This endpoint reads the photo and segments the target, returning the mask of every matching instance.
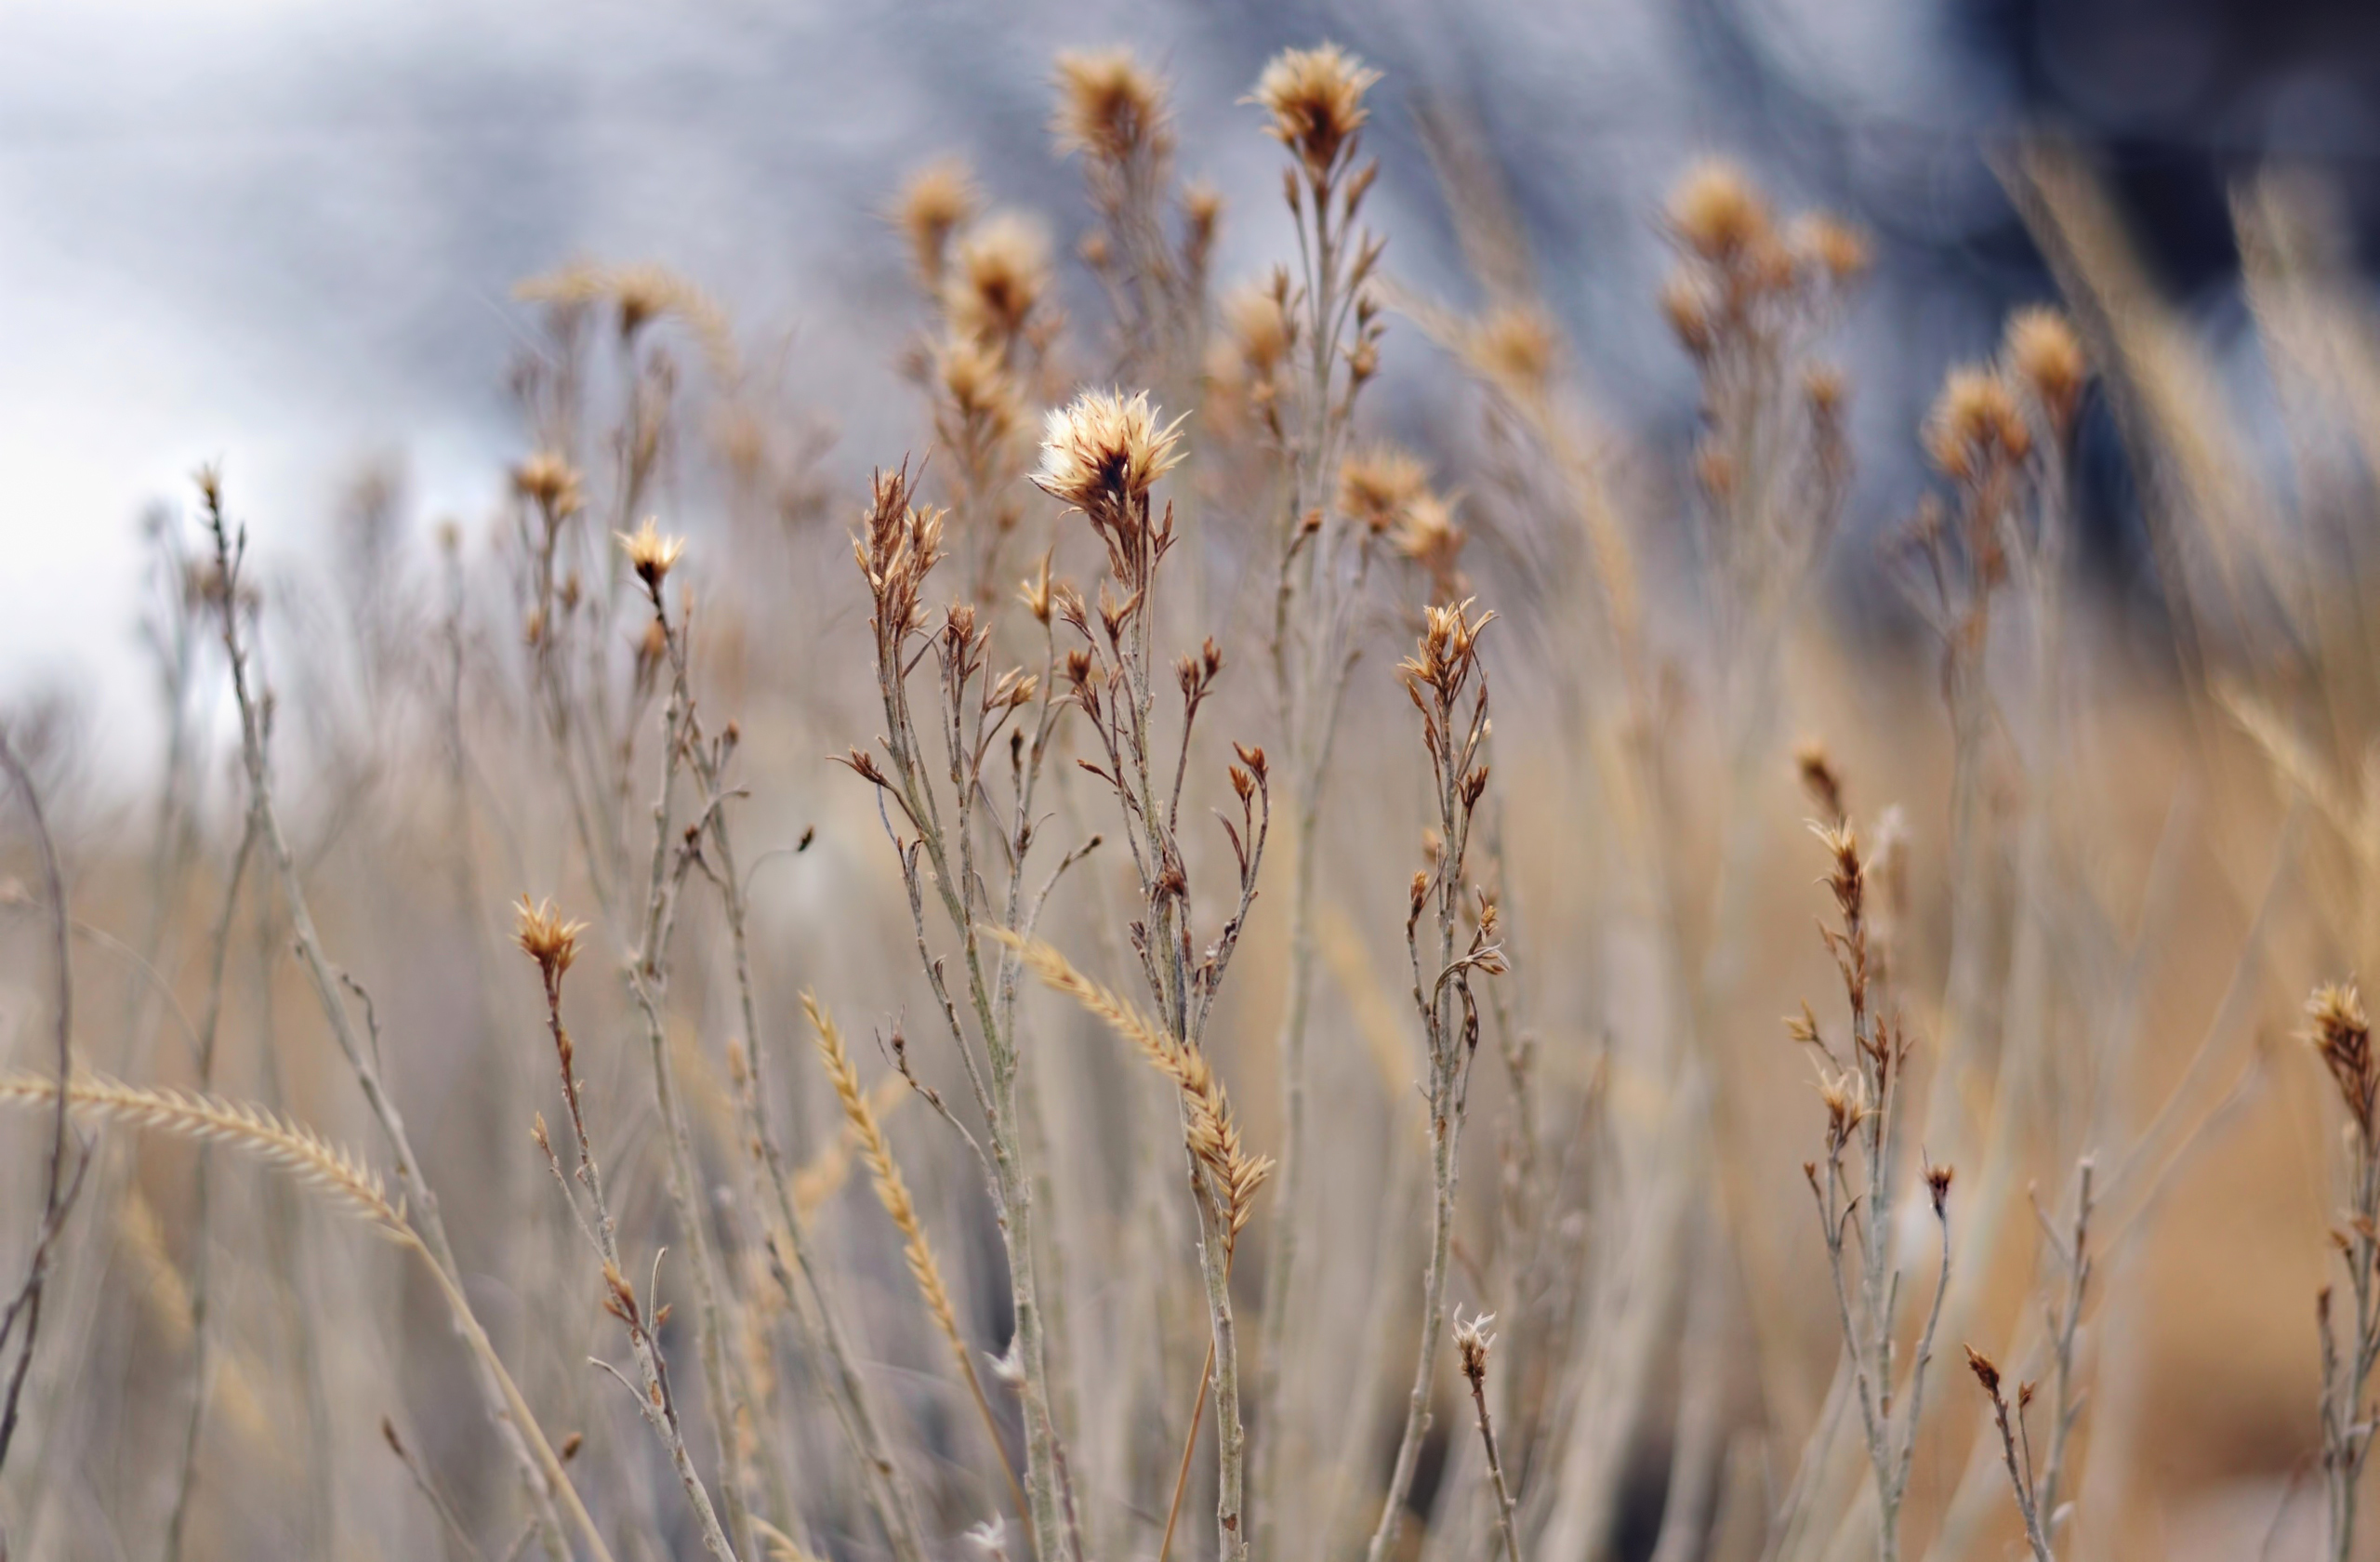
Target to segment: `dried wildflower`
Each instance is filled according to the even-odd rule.
[[[2080,344],[2064,314],[2049,308],[2034,307],[2016,311],[2008,320],[2003,339],[2003,360],[2008,373],[2030,390],[2040,405],[2053,431],[2063,438],[2079,403],[2089,370]]]
[[[1268,379],[1288,355],[1294,342],[1294,331],[1281,286],[1251,284],[1228,293],[1221,304],[1223,324],[1236,355],[1254,379]]]
[[[1403,519],[1408,506],[1427,490],[1428,473],[1420,459],[1403,447],[1382,441],[1351,453],[1342,460],[1337,498],[1338,510],[1375,535],[1383,534]]]
[[[516,907],[516,944],[540,967],[549,986],[566,973],[577,956],[579,936],[587,928],[586,922],[565,920],[549,898],[534,906],[523,893]]]
[[[1492,310],[1471,324],[1463,338],[1463,355],[1480,374],[1508,392],[1529,400],[1542,394],[1551,381],[1556,361],[1557,338],[1552,324],[1540,310],[1518,304]]]
[[[1670,224],[1679,242],[1698,257],[1715,264],[1734,262],[1770,238],[1771,221],[1766,205],[1740,168],[1732,163],[1714,159],[1695,164],[1673,191],[1667,208]]]
[[[1466,1322],[1458,1310],[1453,1318],[1453,1335],[1458,1350],[1462,1376],[1476,1388],[1484,1383],[1490,1352],[1497,1337],[1486,1329],[1495,1318],[1495,1313],[1480,1313]]]
[[[608,274],[608,291],[616,309],[619,334],[624,339],[632,338],[654,319],[683,305],[692,290],[680,279],[658,266],[639,265],[622,268]]]
[[[1344,156],[1351,153],[1357,135],[1368,116],[1364,95],[1381,77],[1337,46],[1327,43],[1314,49],[1287,49],[1266,65],[1252,98],[1273,116],[1267,132],[1297,155],[1316,185],[1327,182]]]
[[[1838,287],[1856,282],[1871,267],[1872,257],[1867,236],[1852,225],[1826,213],[1811,213],[1795,219],[1789,242],[1793,254]]]
[[[1711,290],[1699,276],[1681,271],[1665,281],[1658,302],[1666,323],[1686,351],[1698,361],[1708,358],[1718,341]]]
[[[1079,152],[1114,163],[1122,163],[1145,151],[1169,151],[1171,139],[1163,83],[1141,64],[1129,49],[1061,52],[1055,63],[1059,103],[1051,125],[1061,152]]]
[[[1947,1202],[1954,1175],[1954,1170],[1949,1165],[1933,1165],[1926,1168],[1925,1180],[1933,1210],[1938,1219],[1946,1213]]]
[[[1950,372],[1924,427],[1926,452],[1939,471],[1959,483],[1977,483],[2002,465],[2021,462],[2031,448],[2030,433],[2006,380],[1986,368],[1964,366]]]
[[[945,308],[954,331],[1001,347],[1022,336],[1051,283],[1051,252],[1047,235],[1038,224],[1017,213],[998,213],[965,232],[957,244],[954,267],[945,285]]]
[[[684,538],[662,534],[654,519],[648,516],[634,534],[615,534],[628,557],[635,574],[657,598],[661,583],[681,556],[685,548]]]
[[[959,336],[944,344],[936,358],[937,375],[955,412],[995,442],[1013,434],[1025,416],[1022,399],[1015,379],[998,352],[978,339]]]
[[[1456,520],[1454,502],[1426,489],[1409,498],[1391,540],[1398,554],[1422,568],[1429,575],[1435,593],[1443,600],[1452,600],[1460,589],[1463,579],[1459,562],[1469,534]]]
[[[942,542],[945,510],[914,504],[912,480],[906,466],[893,471],[878,470],[874,475],[870,503],[853,542],[854,555],[868,584],[874,602],[873,621],[879,642],[879,654],[889,653],[921,624],[920,602],[926,576],[944,556]]]
[[[524,459],[513,471],[514,491],[536,504],[550,517],[559,519],[576,512],[584,507],[579,476],[565,458],[554,453],[540,451]]]
[[[2375,1104],[2380,1102],[2380,1066],[2373,1054],[2369,1026],[2356,983],[2352,982],[2318,986],[2305,1007],[2312,1025],[2307,1036],[2328,1068],[2355,1125],[2367,1145],[2373,1140]]]
[[[951,237],[974,218],[980,208],[980,197],[971,171],[964,162],[954,158],[936,161],[916,170],[904,183],[895,211],[895,220],[907,243],[919,281],[931,294],[942,286]]]
[[[1144,501],[1155,482],[1182,460],[1177,431],[1181,419],[1160,427],[1144,390],[1126,399],[1119,390],[1085,391],[1064,407],[1051,410],[1047,418],[1040,468],[1032,477],[1038,487],[1068,504],[1091,513],[1125,503]]]

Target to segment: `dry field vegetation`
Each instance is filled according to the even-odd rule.
[[[1724,164],[1683,169],[1659,223],[1675,268],[1657,307],[1701,377],[1699,442],[1673,472],[1580,376],[1480,160],[1425,122],[1477,288],[1464,308],[1416,295],[1367,216],[1374,74],[1329,46],[1282,54],[1251,88],[1245,134],[1276,140],[1295,251],[1239,286],[1210,277],[1223,197],[1183,178],[1164,83],[1123,53],[1061,57],[1052,126],[1089,196],[1069,258],[956,162],[924,166],[887,206],[917,285],[916,441],[855,494],[830,479],[802,389],[690,285],[647,269],[575,268],[524,285],[521,451],[502,513],[412,549],[392,491],[357,492],[332,571],[283,588],[251,567],[233,462],[152,530],[163,771],[137,807],[86,801],[33,721],[7,744],[0,1516],[8,1556],[582,1558],[1342,1558],[1397,1562],[2353,1555],[2380,1337],[2380,1068],[2351,976],[2380,958],[2380,653],[2368,518],[2380,469],[2380,342],[2318,190],[2274,177],[2241,188],[2234,215],[2286,459],[2266,459],[2069,151],[2019,144],[2002,171],[2064,288],[1906,420],[1934,488],[1874,557],[1836,535],[1858,476],[1831,338],[1871,258],[1848,224],[1781,212]],[[2121,439],[2148,536],[2149,579],[2121,602],[2082,570],[2071,498],[2080,427]],[[1376,433],[1382,339],[1408,332],[1457,408],[1426,462]],[[1095,283],[1101,312],[1061,315],[1062,265]]]

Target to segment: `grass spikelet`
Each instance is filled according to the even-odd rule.
[[[342,1203],[375,1224],[395,1233],[407,1229],[403,1207],[387,1197],[382,1179],[355,1153],[259,1105],[160,1088],[143,1088],[99,1075],[82,1075],[66,1087],[69,1108],[86,1117],[166,1132],[184,1139],[218,1145],[253,1157]],[[26,1072],[0,1076],[0,1102],[36,1106],[56,1100],[59,1087],[56,1080]]]

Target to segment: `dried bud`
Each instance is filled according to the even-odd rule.
[[[1368,114],[1363,98],[1380,75],[1334,45],[1327,44],[1314,49],[1287,49],[1266,65],[1252,98],[1273,116],[1266,131],[1298,156],[1311,181],[1324,183],[1352,148]]]

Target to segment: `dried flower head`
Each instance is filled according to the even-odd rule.
[[[1421,567],[1430,577],[1434,593],[1442,600],[1454,600],[1462,584],[1460,562],[1468,536],[1467,529],[1457,522],[1454,500],[1425,489],[1408,497],[1391,541],[1399,555]]]
[[[1086,390],[1065,406],[1048,413],[1039,469],[1033,476],[1034,483],[1050,495],[1085,511],[1144,499],[1156,481],[1183,459],[1177,433],[1181,420],[1160,426],[1144,390],[1126,399],[1119,390]]]
[[[854,556],[870,589],[874,608],[872,619],[882,654],[892,651],[923,622],[920,607],[925,577],[944,556],[942,542],[945,510],[917,504],[910,473],[906,463],[900,469],[874,473],[870,501],[853,542]]]
[[[1489,1357],[1496,1336],[1486,1328],[1493,1322],[1496,1316],[1493,1312],[1478,1314],[1466,1322],[1458,1309],[1453,1317],[1453,1335],[1458,1349],[1461,1370],[1464,1377],[1475,1389],[1484,1383]]]
[[[578,511],[583,506],[579,476],[567,460],[556,453],[539,451],[525,458],[513,471],[514,491],[533,502],[552,518],[559,519]]]
[[[1924,436],[1927,454],[1938,470],[1957,483],[1976,483],[2003,466],[2022,462],[2031,448],[2031,434],[2007,381],[1990,369],[1970,365],[1955,368],[1948,375],[1927,420]]]
[[[2088,376],[2087,363],[2072,328],[2063,314],[2050,308],[2033,307],[2017,311],[2008,319],[2003,340],[2003,360],[2008,373],[2033,394],[2052,429],[2062,437],[2072,419]]]
[[[1221,304],[1223,325],[1236,352],[1253,378],[1267,379],[1289,354],[1294,341],[1294,328],[1279,288],[1259,284],[1249,284],[1227,294]]]
[[[1770,238],[1772,226],[1767,205],[1741,169],[1730,162],[1712,158],[1694,165],[1673,189],[1666,207],[1669,222],[1679,242],[1699,258],[1715,264],[1727,264],[1745,256]]]
[[[961,160],[950,158],[932,162],[914,171],[904,183],[895,210],[895,220],[908,245],[918,278],[930,294],[942,286],[951,237],[974,218],[980,209],[980,196],[969,166]]]
[[[1848,285],[1868,271],[1873,257],[1866,235],[1853,225],[1827,213],[1809,213],[1794,220],[1789,242],[1793,254],[1805,265],[1837,286]]]
[[[1273,116],[1267,132],[1296,154],[1316,184],[1326,182],[1345,155],[1351,154],[1357,135],[1368,118],[1365,95],[1381,76],[1333,44],[1325,44],[1314,49],[1287,49],[1266,65],[1252,98]]]
[[[1413,500],[1426,491],[1429,474],[1420,459],[1403,447],[1382,441],[1350,453],[1341,461],[1337,503],[1341,511],[1376,535],[1388,531],[1399,522]]]
[[[1021,337],[1051,283],[1051,250],[1047,235],[1038,224],[1018,213],[998,213],[965,232],[957,243],[954,268],[945,286],[945,307],[952,328],[960,334],[1002,346]]]
[[[2380,1061],[2374,1060],[2369,1026],[2355,982],[2319,986],[2305,1006],[2311,1024],[2307,1037],[2325,1064],[2356,1126],[2367,1145],[2373,1137],[2375,1104],[2380,1104]]]
[[[1145,151],[1163,152],[1170,147],[1170,118],[1163,84],[1127,49],[1062,52],[1055,61],[1059,100],[1051,126],[1062,152],[1080,152],[1112,163],[1121,164]]]
[[[565,920],[550,899],[533,905],[524,893],[516,907],[516,943],[539,966],[549,986],[557,982],[576,959],[579,935],[586,930],[586,922]]]
[[[995,441],[1006,440],[1024,419],[1023,401],[1015,380],[998,351],[974,338],[957,336],[944,344],[936,358],[936,371],[951,406],[960,419]]]
[[[1481,375],[1508,393],[1528,401],[1542,394],[1551,381],[1556,364],[1558,339],[1552,324],[1541,310],[1525,304],[1495,308],[1471,323],[1463,338],[1463,355]]]
[[[633,534],[615,534],[636,575],[656,597],[663,580],[682,555],[685,545],[683,538],[661,534],[654,518],[647,517]]]

